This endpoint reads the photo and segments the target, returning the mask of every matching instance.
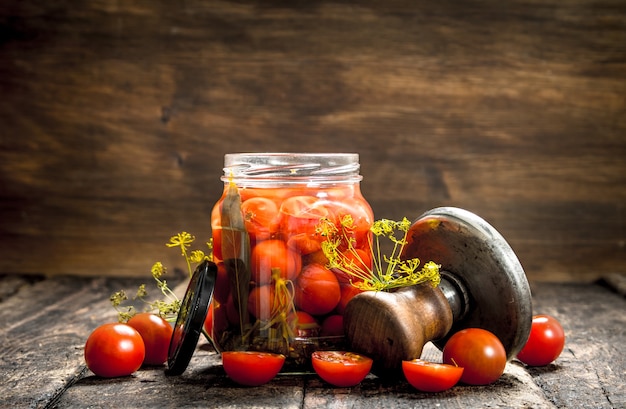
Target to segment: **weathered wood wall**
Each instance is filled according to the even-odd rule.
[[[442,205],[458,206],[476,212],[495,226],[510,242],[532,280],[592,280],[607,271],[626,271],[626,2],[617,0],[521,1],[251,1],[81,1],[5,0],[0,6],[0,273],[145,275],[156,259],[183,268],[179,255],[163,246],[172,234],[185,229],[203,240],[210,236],[209,211],[221,192],[220,175],[224,153],[242,151],[353,151],[361,154],[364,192],[379,217],[417,217],[425,210]]]

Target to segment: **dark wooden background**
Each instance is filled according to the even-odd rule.
[[[210,209],[220,195],[223,154],[240,151],[276,151],[357,152],[361,155],[363,190],[378,218],[415,218],[433,206],[459,206],[475,212],[495,226],[515,249],[531,280],[594,280],[606,272],[626,272],[626,2],[608,0],[486,1],[150,1],[4,0],[0,5],[0,273],[108,275],[147,275],[152,262],[162,260],[172,268],[183,266],[178,253],[163,246],[172,234],[185,229],[204,241],[210,234]]]

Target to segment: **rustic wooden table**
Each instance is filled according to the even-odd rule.
[[[47,278],[5,275],[0,277],[0,343],[0,407],[68,408],[73,407],[170,407],[174,408],[207,407],[225,408],[248,407],[305,408],[323,407],[328,408],[361,407],[410,408],[526,407],[611,408],[626,408],[624,343],[626,323],[626,301],[618,286],[595,284],[536,284],[532,285],[534,311],[554,315],[563,323],[567,338],[566,349],[555,363],[543,368],[527,368],[517,361],[510,362],[500,380],[489,386],[459,386],[440,394],[419,393],[404,381],[390,381],[370,375],[361,385],[353,388],[332,388],[314,376],[279,376],[265,386],[253,388],[238,387],[223,374],[219,358],[204,342],[199,345],[190,365],[182,376],[166,377],[162,367],[143,369],[132,376],[114,379],[103,379],[95,376],[84,366],[83,347],[88,334],[98,325],[117,317],[107,298],[114,291],[131,288],[139,282],[128,279],[62,277]],[[430,359],[438,359],[440,352],[428,344],[424,354]]]

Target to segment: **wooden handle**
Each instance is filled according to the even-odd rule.
[[[420,357],[425,343],[446,336],[453,323],[453,314],[447,299],[439,288],[434,288],[427,283],[401,289],[392,293],[367,291],[356,296],[348,303],[344,316],[344,327],[347,339],[354,351],[368,356],[375,360],[373,369],[375,373],[397,373],[403,361]]]

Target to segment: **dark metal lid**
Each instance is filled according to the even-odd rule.
[[[441,350],[452,335],[462,329],[476,327],[488,330],[495,334],[502,342],[509,358],[514,357],[524,345],[529,336],[532,318],[532,301],[530,287],[521,264],[510,246],[499,232],[481,217],[467,210],[451,207],[439,207],[426,212],[414,222],[408,234],[408,243],[403,256],[410,258],[415,257],[425,261],[431,260],[441,265],[443,279],[456,281],[466,288],[466,312],[461,319],[455,321],[447,336],[434,342]]]
[[[211,261],[205,259],[196,269],[190,280],[178,314],[168,351],[168,367],[165,371],[167,375],[181,375],[187,367],[196,348],[213,295],[217,274],[217,265]]]

